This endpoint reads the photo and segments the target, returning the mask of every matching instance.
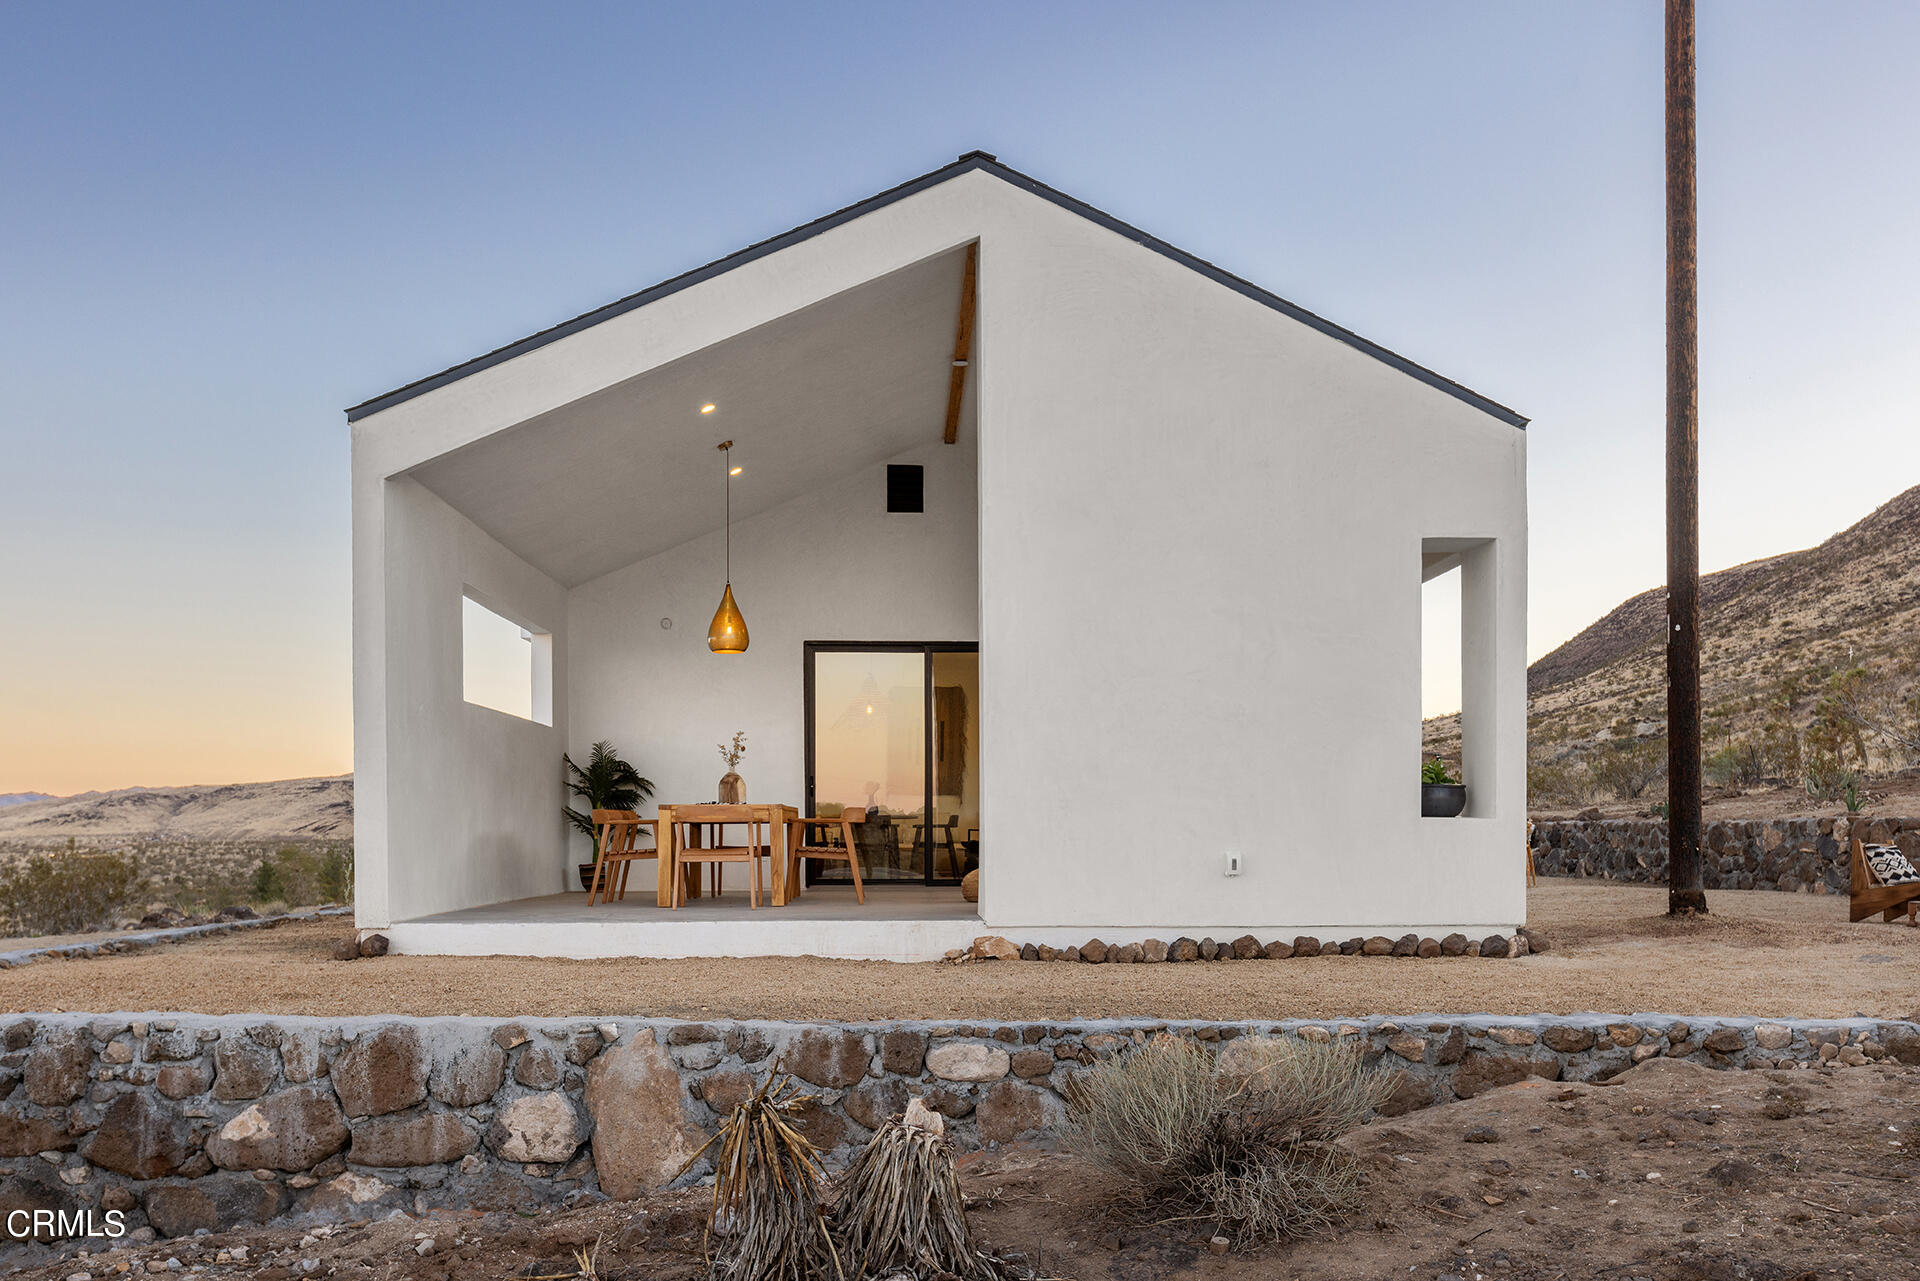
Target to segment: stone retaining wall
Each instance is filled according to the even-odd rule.
[[[1704,882],[1707,889],[1756,889],[1843,894],[1850,893],[1849,842],[1855,834],[1868,843],[1897,844],[1911,859],[1920,860],[1920,817],[1843,817],[1713,821],[1705,826]],[[1595,820],[1537,818],[1532,839],[1535,868],[1540,875],[1609,879],[1628,882],[1666,883],[1668,846],[1666,823],[1657,819]]]
[[[811,1084],[822,1100],[801,1127],[833,1160],[842,1160],[915,1094],[947,1117],[962,1148],[1052,1131],[1063,1118],[1062,1083],[1074,1073],[1163,1031],[1223,1046],[1252,1034],[1354,1043],[1372,1061],[1403,1073],[1387,1112],[1395,1115],[1523,1079],[1602,1079],[1654,1055],[1684,1057],[1716,1067],[1854,1066],[1885,1058],[1920,1064],[1920,1026],[1910,1022],[1681,1019],[1664,1016],[1429,1016],[1220,1024],[1113,1021],[1065,1023],[812,1025],[642,1020],[315,1019],[275,1017],[41,1015],[0,1021],[0,1221],[13,1210],[121,1211],[140,1239],[284,1218],[342,1219],[445,1208],[519,1208],[635,1194],[670,1181],[726,1113],[777,1066]]]

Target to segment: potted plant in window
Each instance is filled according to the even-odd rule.
[[[592,745],[586,767],[582,768],[563,753],[563,763],[568,791],[586,803],[586,812],[563,806],[568,822],[593,842],[593,861],[577,865],[582,889],[591,887],[594,867],[600,856],[591,811],[595,809],[617,809],[634,810],[653,794],[653,784],[639,774],[634,766],[621,757],[610,742],[603,740]]]
[[[1466,790],[1460,779],[1453,775],[1447,763],[1439,758],[1433,758],[1423,764],[1421,775],[1421,817],[1456,817],[1463,811],[1466,800]]]

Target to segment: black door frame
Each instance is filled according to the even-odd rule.
[[[805,814],[816,814],[815,771],[816,760],[814,656],[824,652],[910,653],[918,651],[923,655],[923,731],[926,737],[924,746],[923,821],[926,825],[927,847],[921,880],[874,880],[867,882],[868,889],[889,885],[958,886],[959,878],[936,878],[933,874],[934,751],[933,656],[938,653],[979,653],[979,642],[853,641],[808,641],[803,643],[803,702],[805,785]]]

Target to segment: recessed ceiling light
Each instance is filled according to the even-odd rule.
[[[741,474],[743,468],[736,466],[732,467],[729,474],[735,476]]]
[[[709,414],[715,411],[716,405],[712,403],[705,403],[700,407],[699,412],[704,415]]]
[[[952,366],[958,368],[963,368],[969,366],[969,360],[966,358],[954,358],[951,362]]]

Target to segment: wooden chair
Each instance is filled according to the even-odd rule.
[[[791,859],[790,886],[796,883],[799,860],[803,858],[845,862],[849,864],[857,902],[864,905],[865,900],[859,852],[853,832],[853,825],[864,823],[866,816],[865,808],[844,809],[837,818],[816,818],[795,820],[790,826],[788,844]],[[810,828],[838,829],[841,839],[840,845],[805,843],[805,832]]]
[[[914,828],[916,848],[924,848],[926,861],[934,865],[937,876],[936,844],[939,839],[944,837],[949,866],[954,875],[960,875],[961,864],[956,844],[957,825],[961,816],[955,812],[942,825],[916,824]]]
[[[749,891],[750,907],[758,909],[760,897],[760,860],[771,856],[763,811],[746,805],[703,804],[674,806],[672,816],[675,874],[673,878],[673,908],[684,906],[687,880],[681,869],[704,863],[712,865],[712,895],[719,898],[724,863],[747,863],[750,868]],[[724,845],[724,828],[730,825],[744,825],[747,830],[747,844],[735,846]],[[696,841],[696,829],[705,825],[713,829],[715,838],[712,844],[701,848]]]
[[[854,826],[855,842],[866,861],[866,865],[898,870],[902,866],[899,843],[899,827],[883,813],[876,815],[871,808],[863,807],[858,811],[870,817]]]
[[[1850,884],[1851,888],[1850,921],[1857,922],[1876,912],[1881,912],[1883,921],[1892,922],[1904,912],[1909,927],[1920,926],[1920,920],[1916,920],[1916,910],[1920,903],[1920,881],[1886,885],[1876,880],[1866,859],[1862,841],[1856,837],[1850,841]]]
[[[658,857],[656,820],[642,819],[634,811],[615,809],[594,809],[592,813],[598,857],[589,891],[589,906],[597,900],[604,903],[615,897],[624,899],[628,877],[634,862]],[[637,846],[637,838],[643,829],[656,833],[656,844],[653,848]]]

